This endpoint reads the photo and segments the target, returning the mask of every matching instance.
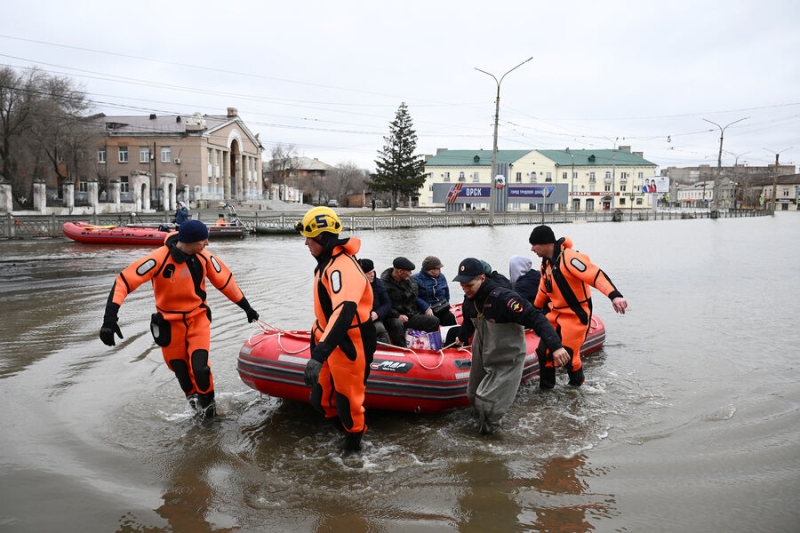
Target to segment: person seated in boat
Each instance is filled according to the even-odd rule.
[[[439,320],[441,326],[452,326],[457,324],[456,318],[450,310],[450,292],[446,277],[441,272],[443,265],[437,256],[428,256],[423,260],[420,272],[412,276],[417,283],[419,291],[419,297],[424,304],[425,314],[429,316],[436,316]]]
[[[367,278],[370,283],[373,293],[373,307],[370,315],[376,329],[378,343],[392,344],[383,321],[388,317],[391,310],[391,301],[383,283],[376,275],[373,261],[369,259],[364,258],[357,260]]]
[[[225,219],[225,215],[221,213],[221,214],[217,215],[219,216],[219,218],[216,222],[216,226],[226,226],[228,225],[226,220]]]
[[[525,328],[532,329],[540,338],[540,344],[550,352],[543,351],[541,358],[552,358],[557,366],[565,365],[571,359],[554,328],[540,311],[513,291],[499,285],[486,274],[483,263],[475,258],[466,258],[459,264],[457,276],[452,280],[459,283],[465,295],[465,308],[475,308],[475,314],[469,319],[465,316],[464,321],[471,320],[474,328],[474,335],[467,395],[478,419],[480,434],[491,434],[501,428],[502,419],[514,400],[521,381],[527,349]]]
[[[189,219],[189,213],[188,208],[183,201],[179,201],[177,205],[176,210],[173,221],[179,228],[180,224]]]
[[[514,255],[509,259],[509,279],[511,283],[511,288],[525,299],[533,303],[537,293],[541,275],[538,269],[532,269],[532,260],[526,256]]]
[[[370,316],[373,306],[373,292],[363,271],[356,261],[355,254],[360,250],[361,240],[353,237],[341,239],[342,223],[334,211],[327,207],[315,207],[308,211],[295,228],[305,237],[305,244],[317,263],[314,273],[314,310],[315,320],[311,330],[311,358],[305,367],[304,380],[311,389],[308,401],[345,434],[344,449],[348,451],[360,451],[362,436],[367,431],[363,403],[366,392],[366,381],[377,344],[376,331]]]
[[[123,339],[118,323],[118,312],[127,296],[148,281],[152,284],[157,312],[151,316],[151,331],[155,341],[161,348],[164,361],[174,373],[190,405],[202,419],[215,417],[214,382],[209,361],[211,313],[206,298],[206,279],[246,313],[249,323],[259,319],[259,314],[253,309],[236,283],[233,274],[219,258],[205,249],[208,244],[208,227],[198,220],[190,220],[183,223],[178,230],[167,237],[163,246],[131,264],[116,277],[108,298],[100,334],[101,341],[108,346],[115,346],[115,335]]]
[[[420,306],[424,305],[419,298],[419,287],[411,275],[416,266],[407,257],[398,257],[393,260],[393,265],[382,273],[380,277],[384,284],[392,303],[390,314],[384,322],[393,344],[399,346],[406,347],[405,328],[429,332],[435,332],[439,330],[439,319],[435,316],[425,314]]]

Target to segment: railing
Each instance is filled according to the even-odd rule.
[[[583,222],[612,222],[747,217],[773,215],[773,210],[732,210],[715,212],[698,210],[684,210],[632,211],[619,209],[615,212],[605,211],[592,212],[578,211],[561,211],[549,213],[526,212],[494,213],[494,225],[529,225]],[[352,231],[418,228],[433,228],[490,226],[489,212],[477,211],[459,213],[402,211],[395,212],[360,214],[339,214],[346,230]],[[62,224],[68,221],[82,221],[97,225],[124,225],[130,223],[169,223],[172,219],[172,214],[161,213],[141,214],[134,219],[127,214],[111,214],[83,216],[67,215],[0,215],[0,238],[12,239],[62,236]],[[277,230],[291,230],[302,217],[303,212],[289,214],[267,215],[256,213],[244,213],[237,216],[252,234],[259,227]],[[204,221],[213,224],[216,218]]]

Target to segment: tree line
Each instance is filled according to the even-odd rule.
[[[11,183],[17,201],[24,207],[32,207],[32,185],[34,180],[49,181],[54,176],[59,184],[66,180],[75,180],[80,176],[88,176],[92,169],[86,154],[93,135],[85,117],[91,108],[85,93],[70,78],[48,74],[36,68],[19,71],[7,66],[0,68],[0,175]]]

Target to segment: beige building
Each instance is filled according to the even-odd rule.
[[[616,149],[576,150],[497,150],[498,173],[508,188],[522,188],[526,186],[561,185],[566,191],[566,202],[557,205],[539,204],[537,200],[509,201],[507,210],[573,210],[594,211],[621,208],[650,209],[658,199],[658,195],[642,192],[644,182],[655,177],[657,165],[643,158],[643,154],[632,152],[629,146],[621,146]],[[420,207],[442,207],[445,203],[434,199],[434,190],[441,190],[440,184],[462,184],[461,189],[482,191],[469,205],[474,208],[488,208],[489,203],[485,192],[493,181],[491,174],[492,152],[488,150],[442,150],[425,162],[426,181],[419,198]]]
[[[123,201],[134,192],[129,189],[133,176],[147,175],[150,179],[150,205],[155,209],[171,206],[170,196],[201,206],[223,201],[262,199],[261,158],[263,147],[238,115],[236,108],[228,108],[226,115],[183,115],[115,116],[97,115],[89,118],[102,132],[96,143],[96,160],[97,176],[102,191],[106,183],[118,181]],[[174,177],[176,191],[169,191],[162,184],[171,182]]]

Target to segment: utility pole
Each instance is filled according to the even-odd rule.
[[[496,192],[495,194],[496,185],[495,181],[496,177],[497,169],[498,133],[499,114],[500,102],[500,87],[504,77],[524,64],[533,59],[533,55],[531,57],[504,73],[499,80],[492,74],[476,67],[474,69],[490,76],[495,80],[497,88],[496,99],[496,108],[494,124],[492,163],[490,181],[490,198],[489,221],[489,225],[493,226],[494,222],[495,204]]]
[[[773,174],[772,204],[773,215],[777,209],[776,199],[777,191],[777,178],[779,163],[779,154],[783,152],[792,148],[793,147],[789,147],[777,152],[764,148],[766,150],[770,152],[775,154],[775,166]]]
[[[712,218],[716,218],[719,214],[715,212],[718,211],[719,185],[719,181],[721,173],[721,162],[724,133],[725,129],[730,126],[749,118],[750,117],[744,117],[728,124],[724,127],[714,122],[704,118],[701,119],[716,126],[720,129],[720,140],[718,156],[718,162],[717,173],[714,179],[713,195],[712,202]]]

